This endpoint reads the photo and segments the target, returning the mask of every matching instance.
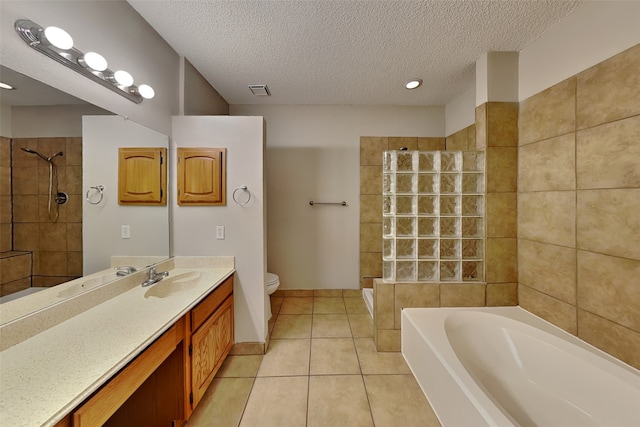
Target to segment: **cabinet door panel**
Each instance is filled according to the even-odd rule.
[[[181,147],[177,149],[178,163],[178,205],[226,205],[226,150],[222,148],[185,148]]]
[[[220,307],[192,336],[192,377],[193,409],[197,405],[213,378],[233,344],[233,296],[230,296]]]
[[[124,205],[166,205],[166,161],[166,148],[119,148],[118,192],[119,196],[119,204]]]

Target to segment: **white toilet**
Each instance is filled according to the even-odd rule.
[[[269,296],[275,292],[279,288],[280,283],[278,275],[271,273],[267,272],[266,277],[266,283],[267,291]],[[271,305],[269,300],[268,309],[268,319],[270,319],[272,315],[271,310]]]

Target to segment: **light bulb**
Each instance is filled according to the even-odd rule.
[[[114,73],[114,78],[118,84],[122,86],[127,87],[131,86],[133,84],[134,80],[130,73],[127,72],[122,70],[119,70]]]
[[[108,65],[106,59],[101,55],[95,52],[89,52],[84,55],[83,59],[87,66],[94,70],[98,71],[102,71],[106,70]]]
[[[67,50],[73,48],[73,40],[71,36],[64,30],[58,27],[50,26],[45,29],[44,32],[46,39],[54,46],[60,49]]]
[[[3,82],[0,82],[0,88],[9,90],[13,90],[14,88],[14,87],[10,85]]]
[[[151,99],[155,96],[155,92],[153,88],[150,86],[146,84],[141,84],[138,88],[138,90],[141,96],[146,99]]]
[[[410,90],[418,87],[422,84],[422,80],[420,79],[414,79],[407,81],[405,84],[405,88]]]

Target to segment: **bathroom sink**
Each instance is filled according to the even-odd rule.
[[[104,275],[94,277],[82,278],[69,282],[68,286],[64,286],[64,289],[57,294],[57,298],[68,298],[110,282],[118,278],[115,273],[109,273]]]
[[[175,276],[171,276],[158,282],[150,287],[144,294],[145,298],[153,297],[160,298],[165,298],[173,294],[194,288],[201,275],[201,272],[194,271],[180,274]]]

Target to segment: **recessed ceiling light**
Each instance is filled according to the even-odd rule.
[[[10,85],[3,82],[0,82],[0,88],[10,90],[16,89],[14,87]]]
[[[415,78],[417,79],[412,79],[406,82],[405,84],[405,88],[410,90],[413,89],[417,88],[422,85],[422,81],[423,80]]]

